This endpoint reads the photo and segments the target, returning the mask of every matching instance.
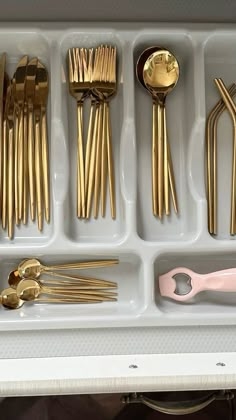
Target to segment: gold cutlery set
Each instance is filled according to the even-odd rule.
[[[109,103],[111,98],[116,94],[117,87],[116,54],[116,47],[106,45],[102,45],[95,48],[72,48],[68,50],[68,56],[69,92],[76,99],[77,105],[77,213],[77,217],[89,219],[91,214],[92,200],[93,202],[93,214],[95,219],[98,217],[100,205],[101,216],[105,218],[106,204],[107,183],[109,185],[111,216],[114,220],[116,216],[115,189],[115,181],[112,145],[112,138]],[[89,98],[91,102],[90,109],[90,113],[85,145],[84,124],[84,101]]]
[[[207,119],[206,130],[206,166],[207,190],[208,212],[208,229],[210,234],[217,235],[217,126],[219,119],[223,112],[227,109],[232,120],[233,132],[233,154],[232,169],[231,192],[231,206],[230,229],[230,235],[236,235],[236,106],[233,99],[236,93],[236,85],[234,83],[227,89],[222,79],[216,78],[214,81],[221,97],[221,98],[213,108],[209,114]]]
[[[168,50],[159,46],[146,48],[139,56],[136,67],[136,75],[140,83],[152,97],[152,166],[152,207],[153,215],[162,220],[165,211],[166,216],[170,216],[170,193],[171,193],[174,209],[177,214],[178,210],[177,198],[174,175],[170,147],[168,141],[166,115],[165,103],[167,94],[170,93],[177,83],[179,76],[179,66],[176,57]]]
[[[42,264],[39,260],[33,258],[21,261],[17,267],[8,274],[8,287],[0,293],[0,302],[4,308],[11,309],[17,309],[23,306],[24,303],[29,302],[68,304],[88,304],[106,302],[115,302],[117,299],[117,283],[111,281],[96,279],[97,278],[73,274],[71,272],[89,269],[95,269],[114,266],[118,264],[119,260],[115,259],[91,261],[84,261],[46,266]]]
[[[45,67],[38,58],[30,58],[26,55],[21,58],[10,81],[6,71],[6,54],[3,53],[0,60],[0,95],[1,100],[0,125],[0,182],[1,216],[3,230],[8,227],[8,235],[11,240],[14,235],[14,225],[27,224],[28,220],[28,208],[30,208],[30,217],[33,222],[37,213],[38,230],[42,231],[44,215],[47,223],[50,223],[50,200],[48,154],[47,123],[48,73]]]

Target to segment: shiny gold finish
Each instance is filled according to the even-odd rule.
[[[86,297],[81,298],[75,297],[76,298],[66,297],[49,297],[47,298],[36,298],[35,297],[34,302],[44,303],[49,304],[47,303],[60,304],[82,304],[97,303],[101,303],[102,301],[98,299],[90,298],[84,298]],[[0,296],[0,303],[7,309],[18,309],[22,307],[26,302],[18,297],[15,289],[9,288],[3,290]]]
[[[4,167],[3,169],[4,159],[2,158],[4,151],[3,143],[4,141],[4,127],[3,129],[4,121],[4,90],[5,90],[5,97],[6,95],[6,87],[4,89],[4,85],[6,85],[5,69],[6,61],[6,53],[3,53],[0,58],[0,157],[1,155],[0,162],[0,196],[2,201],[3,199],[3,175]],[[3,210],[1,206],[0,207],[0,218]]]
[[[39,283],[42,285],[54,285],[66,287],[69,286],[74,287],[78,287],[82,290],[91,289],[101,290],[106,289],[113,289],[117,287],[117,284],[114,282],[98,279],[94,279],[90,277],[82,277],[51,272],[47,272],[47,278],[38,278]],[[26,279],[20,277],[18,270],[14,270],[9,273],[8,278],[8,282],[9,286],[15,289],[21,280]]]
[[[69,72],[69,86],[70,94],[76,99],[77,105],[77,128],[78,130],[77,147],[77,218],[81,217],[85,218],[86,214],[85,195],[85,177],[83,143],[83,109],[84,99],[89,95],[91,78],[92,54],[91,50],[88,55],[87,49],[81,48],[73,48],[68,50]]]
[[[21,221],[25,226],[28,222],[28,208],[30,202],[30,214],[33,222],[35,218],[37,201],[37,213],[39,231],[43,228],[43,211],[45,207],[45,218],[48,223],[50,219],[50,203],[48,157],[46,110],[48,91],[48,76],[45,66],[35,58],[28,61],[28,56],[22,57],[10,82],[7,74],[4,75],[3,97],[1,106],[3,111],[2,119],[2,139],[0,129],[0,141],[2,173],[2,181],[0,176],[0,193],[2,200],[1,204],[2,228],[6,229],[8,221],[8,232],[9,238],[13,239],[13,223],[19,225]],[[1,57],[0,59],[0,92],[1,90]],[[35,188],[37,193],[37,200],[36,199]]]
[[[9,104],[7,112],[8,124],[8,172],[7,170],[8,178],[8,182],[7,186],[8,190],[8,200],[7,204],[8,216],[8,235],[11,240],[13,238],[14,228],[14,106],[13,89],[13,85],[11,84],[8,89],[7,95],[9,96]]]
[[[100,175],[102,184],[101,187],[101,200],[102,216],[105,217],[106,182],[106,173],[108,174],[111,215],[114,220],[116,217],[115,190],[115,181],[113,157],[112,146],[112,139],[110,117],[109,101],[116,93],[117,88],[116,73],[116,47],[108,46],[101,46],[96,49],[97,59],[92,78],[92,91],[95,96],[100,102],[100,112],[106,113],[103,117],[103,122],[107,128],[102,129],[98,136],[98,140],[99,147],[97,148],[98,154],[96,158],[98,171],[96,173],[95,196],[95,217],[98,217],[98,210],[99,180],[97,178],[97,173]],[[98,162],[100,159],[102,163]],[[101,173],[100,170],[100,164],[101,166]],[[104,137],[104,136],[106,136],[106,141]]]
[[[18,185],[19,191],[18,202],[19,216],[19,220],[21,220],[23,216],[23,199],[24,177],[24,114],[25,92],[26,71],[28,60],[28,56],[22,57],[17,66],[15,76],[15,86],[14,84],[15,92],[14,97],[17,110],[18,126],[18,133],[16,133],[18,138],[17,142],[17,148],[16,152],[18,157]]]
[[[158,48],[153,52],[151,53],[145,62],[143,68],[143,80],[145,85],[151,94],[158,102],[159,127],[158,132],[158,186],[158,215],[161,220],[163,213],[163,202],[165,202],[165,209],[166,215],[170,215],[169,202],[168,167],[168,155],[166,126],[165,103],[167,94],[171,92],[176,85],[179,77],[179,65],[174,55],[167,50],[162,48]],[[153,208],[157,206],[156,203]]]
[[[235,202],[236,198],[236,107],[222,80],[223,79],[215,79],[215,82],[219,90],[223,100],[231,116],[233,124],[233,155],[232,176],[231,199],[231,211],[230,230],[230,234],[233,235],[236,233],[236,212],[235,214],[236,206],[235,208],[236,204]]]
[[[47,121],[46,107],[47,107],[48,92],[49,88],[47,71],[44,65],[38,60],[37,67],[37,73],[36,78],[37,84],[39,88],[40,104],[41,108],[41,133],[42,143],[41,147],[42,159],[42,164],[43,186],[44,201],[45,211],[45,219],[48,224],[50,221],[50,199],[49,176],[49,161],[48,144]]]
[[[233,151],[232,179],[231,194],[231,210],[230,233],[232,235],[236,234],[236,216],[235,212],[236,210],[235,205],[236,193],[235,189],[236,185],[236,126],[235,128],[236,120],[236,107],[232,99],[236,93],[236,86],[234,82],[227,91],[222,79],[215,79],[216,85],[222,97],[213,108],[207,118],[206,131],[206,164],[207,186],[208,216],[208,229],[210,234],[217,234],[217,127],[218,121],[223,111],[227,108],[231,116],[234,130]]]
[[[38,278],[42,272],[50,272],[64,270],[73,270],[93,268],[98,268],[111,266],[115,265],[119,263],[118,259],[103,260],[91,261],[83,261],[71,263],[62,264],[47,266],[43,265],[39,260],[35,259],[27,259],[19,263],[18,270],[20,277],[31,277]]]
[[[7,193],[8,171],[8,110],[10,98],[9,79],[7,74],[5,74],[4,82],[3,103],[4,116],[3,117],[3,142],[2,157],[3,177],[2,200],[2,228],[6,230],[7,222],[7,199],[8,195]]]
[[[33,59],[29,61],[26,72],[26,89],[25,94],[26,98],[26,102],[28,106],[28,119],[27,123],[28,127],[28,170],[29,184],[30,206],[30,210],[31,220],[34,221],[35,219],[36,209],[35,186],[35,168],[34,161],[35,163],[34,136],[34,123],[33,118],[34,104],[35,90],[36,82],[37,62],[38,62],[37,58],[33,58]]]
[[[20,281],[16,288],[17,296],[21,299],[25,301],[30,301],[34,300],[40,296],[41,294],[46,295],[52,295],[55,297],[61,297],[75,299],[86,299],[89,301],[116,301],[117,294],[113,292],[84,290],[80,290],[80,288],[65,286],[67,287],[52,287],[44,286],[34,279],[29,278]]]
[[[34,106],[34,112],[35,144],[35,165],[36,187],[36,202],[37,214],[38,228],[41,232],[43,228],[43,214],[42,191],[42,156],[41,133],[41,102],[39,90],[39,85],[36,81],[35,91]]]
[[[92,277],[88,277],[57,273],[50,270],[73,270],[91,268],[107,267],[118,263],[119,261],[115,259],[111,260],[86,261],[46,266],[42,265],[39,260],[35,259],[22,260],[17,269],[11,271],[8,276],[8,283],[10,287],[4,290],[0,294],[0,302],[5,308],[12,309],[16,309],[22,306],[25,301],[30,301],[48,303],[96,303],[108,301],[113,302],[117,300],[117,292],[113,290],[117,289],[117,283],[106,280],[97,279]],[[48,277],[40,278],[44,273]],[[39,299],[40,294],[45,296]]]

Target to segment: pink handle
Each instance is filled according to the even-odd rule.
[[[190,299],[201,291],[205,291],[209,290],[223,292],[236,292],[236,268],[232,268],[206,274],[199,274],[187,268],[179,267],[174,269],[163,275],[159,276],[159,286],[161,295],[175,300],[184,302]],[[175,293],[176,287],[176,281],[173,277],[178,274],[185,274],[190,277],[191,281],[191,286],[192,290],[188,293],[184,295],[179,295]]]

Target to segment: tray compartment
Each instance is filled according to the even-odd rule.
[[[114,31],[92,31],[83,31],[71,32],[64,36],[60,43],[61,56],[62,92],[62,100],[65,105],[63,109],[62,120],[64,125],[69,159],[69,185],[64,207],[65,222],[65,234],[71,241],[88,242],[101,242],[116,241],[123,235],[125,222],[124,199],[120,181],[120,140],[124,118],[123,111],[124,91],[122,74],[123,72],[122,52],[121,41]],[[105,45],[110,44],[116,45],[118,49],[117,53],[118,59],[118,79],[117,94],[110,100],[111,119],[112,133],[113,155],[115,171],[116,197],[116,220],[112,220],[110,213],[109,194],[107,192],[107,206],[105,219],[100,216],[95,220],[92,215],[90,220],[77,219],[76,214],[76,153],[77,147],[76,102],[74,98],[69,94],[68,83],[68,70],[67,53],[69,48],[74,47],[92,47],[94,48],[101,44]],[[85,100],[85,138],[86,139],[90,100]]]
[[[233,32],[221,32],[212,34],[205,43],[204,51],[205,63],[205,84],[206,106],[206,113],[208,114],[216,103],[221,97],[214,82],[214,78],[222,78],[227,87],[231,85],[235,80],[236,58],[236,34]],[[218,158],[218,216],[217,220],[218,230],[218,235],[213,237],[216,239],[234,239],[230,234],[230,219],[231,197],[232,165],[232,158],[233,154],[232,143],[233,139],[232,128],[232,119],[226,110],[219,119],[217,135],[218,134],[217,148]]]
[[[202,292],[195,296],[193,300],[184,303],[176,302],[173,300],[160,296],[158,279],[160,275],[166,273],[172,269],[178,267],[186,267],[198,273],[202,274],[235,267],[236,265],[236,256],[235,252],[199,252],[186,250],[186,252],[182,251],[178,253],[176,252],[171,252],[160,255],[156,260],[154,266],[154,277],[155,300],[158,307],[162,312],[164,317],[172,319],[173,324],[181,322],[185,324],[200,322],[205,325],[213,323],[235,323],[236,319],[236,293],[208,292],[210,291]]]
[[[138,189],[137,215],[138,233],[141,238],[147,241],[157,241],[186,240],[193,236],[197,229],[196,203],[189,184],[190,176],[188,165],[188,152],[191,133],[196,116],[195,102],[191,99],[195,96],[194,83],[195,72],[194,65],[194,52],[191,38],[185,33],[160,31],[143,33],[136,37],[134,48],[134,71],[139,54],[146,48],[153,45],[159,45],[170,49],[177,57],[180,67],[180,77],[177,85],[173,91],[168,95],[166,103],[167,109],[167,116],[168,136],[171,149],[179,207],[179,215],[176,216],[172,207],[170,217],[164,217],[162,223],[152,215],[151,172],[152,101],[150,96],[136,79],[135,86],[135,105],[136,133],[137,143]]]
[[[48,134],[49,154],[50,158],[49,163],[51,160],[51,147],[53,139],[51,133],[51,118],[52,114],[51,105],[51,75],[50,44],[48,40],[40,31],[34,30],[25,31],[3,30],[0,33],[0,53],[7,52],[6,66],[6,70],[10,78],[12,77],[18,62],[22,56],[26,54],[31,58],[37,56],[47,68],[49,77],[49,93],[47,109]],[[40,233],[37,227],[37,220],[33,224],[28,216],[28,225],[15,226],[15,233],[13,241],[8,240],[7,231],[1,229],[0,240],[0,246],[7,246],[11,247],[24,245],[26,244],[34,246],[41,245],[49,241],[53,234],[54,226],[54,208],[52,197],[52,192],[53,186],[52,184],[53,174],[51,169],[50,179],[51,185],[51,220],[50,224],[44,223],[43,231]]]
[[[4,329],[53,328],[75,327],[79,328],[92,327],[97,327],[104,324],[106,326],[123,325],[131,319],[136,318],[145,308],[143,297],[145,290],[142,261],[138,255],[131,253],[119,253],[111,255],[89,255],[89,258],[85,256],[81,260],[101,259],[106,258],[119,258],[120,263],[112,267],[88,270],[80,270],[78,274],[114,281],[118,284],[118,302],[106,302],[99,304],[80,305],[36,304],[26,304],[21,308],[17,310],[12,310],[0,309],[0,329]],[[1,290],[7,286],[7,276],[11,270],[17,267],[17,265],[25,256],[15,258],[9,255],[1,259],[0,263],[1,283]],[[78,261],[79,258],[70,254],[65,254],[61,255],[38,255],[38,258],[45,264],[49,264]]]

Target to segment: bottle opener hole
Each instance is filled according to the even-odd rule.
[[[188,275],[184,273],[179,273],[173,276],[173,277],[176,283],[176,287],[174,293],[177,295],[186,295],[191,292],[192,288],[191,281],[191,277]]]

